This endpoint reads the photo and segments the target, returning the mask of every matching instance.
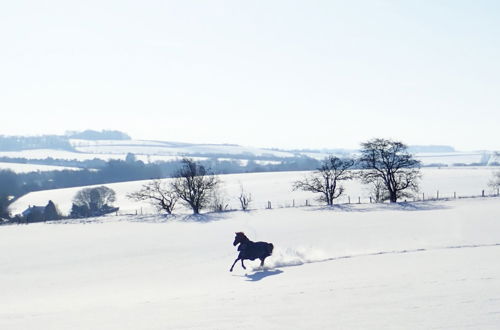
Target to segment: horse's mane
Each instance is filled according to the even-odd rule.
[[[248,237],[243,233],[245,232],[236,232],[236,236],[240,236],[241,238],[241,236],[246,239],[248,239]]]

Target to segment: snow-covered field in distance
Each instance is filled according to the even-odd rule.
[[[156,216],[128,216],[79,221],[0,226],[0,329],[18,330],[61,329],[118,329],[122,330],[191,329],[470,329],[494,330],[500,326],[500,241],[500,198],[420,202],[410,205],[353,205],[348,208],[305,207],[203,215],[197,218],[181,216],[171,220]],[[233,273],[227,272],[238,252],[232,244],[235,231],[243,231],[252,239],[272,242],[276,248],[266,262],[268,269],[258,270],[258,261],[246,261],[247,271],[237,264]]]
[[[66,151],[62,150],[44,149],[29,149],[31,150],[13,151],[0,151],[0,157],[36,159],[45,159],[49,157],[56,159],[70,160],[85,161],[85,160],[100,159],[107,161],[115,159],[120,160],[125,160],[127,153],[90,153]],[[177,160],[181,158],[180,156],[143,155],[137,155],[136,158],[145,162],[166,161]]]
[[[431,165],[440,164],[449,166],[453,166],[455,164],[489,164],[500,161],[500,158],[495,153],[478,151],[476,152],[460,152],[438,153],[419,153],[415,154],[415,158],[421,161],[423,165]]]
[[[74,170],[80,170],[80,168],[60,166],[40,165],[36,164],[32,164],[14,163],[0,162],[0,170],[11,170],[16,173],[23,173],[34,172],[41,171],[39,172],[50,171]]]
[[[242,187],[248,192],[252,194],[253,200],[251,207],[256,209],[265,208],[269,200],[274,208],[304,205],[307,199],[309,204],[318,204],[314,199],[318,196],[308,192],[292,190],[293,182],[303,178],[311,172],[272,172],[268,173],[256,173],[221,175],[222,185],[221,194],[225,196],[230,208],[239,209],[238,197]],[[456,168],[422,168],[421,194],[427,199],[436,198],[439,190],[439,198],[453,198],[455,191],[458,197],[482,195],[482,190],[489,194],[488,182],[497,167],[460,167]],[[13,203],[10,208],[12,214],[18,214],[31,205],[46,205],[49,200],[57,204],[61,212],[67,214],[71,208],[73,196],[83,187],[70,188],[32,192],[22,197]],[[132,181],[105,185],[116,191],[117,197],[116,206],[120,207],[120,213],[151,213],[155,212],[154,208],[146,202],[136,202],[126,198],[127,194],[139,190],[146,181]],[[357,179],[345,183],[345,196],[338,199],[336,203],[347,203],[350,197],[351,203],[356,203],[360,200],[363,204],[369,202],[369,191],[367,186],[363,185]],[[179,206],[176,212],[181,213],[190,212]]]
[[[197,144],[153,141],[129,140],[96,140],[92,141],[82,140],[70,140],[73,147],[79,152],[101,154],[120,153],[125,154],[129,152],[141,155],[169,155],[174,156],[194,154],[216,154],[239,155],[246,154],[258,157],[263,156],[271,156],[280,158],[293,157],[294,153],[264,149],[254,147],[225,144]]]
[[[35,159],[45,159],[49,157],[56,159],[71,160],[76,160],[80,161],[89,160],[96,158],[105,160],[116,159],[125,159],[126,155],[106,154],[102,154],[98,155],[90,153],[81,153],[69,151],[62,150],[46,149],[27,149],[29,150],[15,151],[0,151],[0,157],[18,158]]]
[[[119,159],[125,159],[127,153],[134,153],[137,159],[145,162],[166,161],[178,160],[183,157],[192,157],[196,160],[202,160],[211,155],[223,157],[228,160],[239,160],[244,166],[249,159],[255,160],[260,164],[264,164],[270,160],[276,162],[282,159],[301,156],[305,156],[321,160],[328,156],[327,150],[309,151],[293,151],[266,149],[248,146],[243,146],[228,144],[195,144],[189,143],[137,140],[85,140],[71,139],[70,142],[77,152],[60,150],[40,149],[17,151],[6,151],[0,152],[0,156],[11,157],[17,157],[29,159],[43,159],[50,157],[57,159],[76,160],[82,161],[96,158],[104,160]],[[459,164],[466,165],[473,165],[482,164],[493,165],[500,162],[499,152],[489,151],[471,151],[465,152],[455,151],[453,152],[420,152],[415,154],[415,158],[421,161],[424,166],[432,165],[451,166]],[[335,149],[338,157],[356,157],[358,151],[347,149]]]

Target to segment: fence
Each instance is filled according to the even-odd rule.
[[[479,192],[479,194],[458,194],[457,192],[447,193],[442,193],[438,190],[431,194],[423,192],[417,194],[412,198],[403,199],[399,202],[422,202],[427,201],[450,200],[470,198],[500,197],[500,190],[498,187],[495,191],[488,193],[488,191],[484,189]],[[274,201],[270,200],[264,201],[266,202],[251,203],[249,210],[288,208],[318,206],[325,206],[325,204],[317,201],[313,198],[309,199],[297,199]],[[334,205],[368,204],[375,204],[375,200],[371,197],[361,196],[352,197],[349,195],[343,196],[343,201],[334,201]],[[122,212],[118,211],[115,215],[153,215],[158,213],[145,208],[141,208],[133,210],[126,210]],[[231,205],[226,211],[232,211],[242,209],[236,205]]]

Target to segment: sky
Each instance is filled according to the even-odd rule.
[[[0,106],[2,117],[0,135],[62,134],[70,130],[103,129],[121,130],[138,139],[209,143],[233,143],[247,146],[285,148],[357,148],[361,142],[376,137],[396,139],[410,145],[450,145],[459,150],[500,150],[500,1],[423,0],[415,1],[352,0],[298,1],[216,1],[140,1],[112,0],[90,1],[19,1],[0,2]]]

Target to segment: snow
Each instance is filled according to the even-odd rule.
[[[278,157],[282,158],[295,156],[289,152],[271,150],[252,147],[226,144],[197,144],[155,141],[133,140],[99,140],[95,141],[79,140],[70,140],[72,145],[77,151],[85,153],[104,154],[126,154],[129,152],[140,155],[160,155],[174,156],[194,154],[222,154],[237,155],[266,156]]]
[[[73,139],[68,140],[72,146],[76,147],[103,146],[120,145],[127,145],[132,146],[136,145],[143,146],[165,146],[165,142],[154,141],[140,140],[93,140]]]
[[[73,160],[80,160],[78,161],[90,160],[96,158],[105,160],[116,159],[125,159],[126,155],[102,154],[98,155],[90,153],[81,153],[62,150],[46,149],[28,149],[30,150],[14,151],[0,151],[0,157],[20,158],[33,159],[45,159],[49,157],[56,159]]]
[[[239,209],[239,202],[237,198],[241,191],[241,186],[247,192],[252,194],[253,201],[250,207],[259,209],[267,207],[268,200],[274,208],[305,205],[307,200],[307,204],[314,204],[317,196],[309,192],[297,191],[292,191],[293,182],[311,173],[309,172],[269,172],[267,173],[257,173],[221,175],[223,186],[221,193],[227,200],[231,208]],[[491,178],[493,171],[498,168],[482,167],[473,168],[465,167],[456,168],[422,168],[422,177],[420,199],[424,193],[425,199],[436,198],[439,190],[439,198],[453,198],[456,191],[457,197],[482,195],[482,190],[489,194],[488,182]],[[32,192],[20,198],[10,206],[11,214],[19,214],[30,205],[46,205],[49,199],[53,201],[63,213],[68,213],[71,207],[73,197],[82,187]],[[105,185],[116,191],[117,198],[116,206],[120,207],[120,213],[152,213],[156,210],[146,202],[136,202],[128,199],[126,195],[140,189],[146,181],[134,181]],[[347,203],[351,198],[351,203],[357,203],[358,199],[363,203],[369,203],[369,192],[367,186],[363,185],[357,179],[344,184],[346,191],[346,195],[338,199],[335,203]],[[179,207],[178,212],[185,213],[186,211]]]
[[[298,153],[294,152],[258,148],[246,146],[218,144],[196,144],[140,140],[85,140],[71,139],[70,143],[75,148],[76,152],[62,150],[40,149],[17,151],[0,151],[0,157],[19,157],[29,159],[43,159],[50,157],[57,159],[78,160],[82,161],[96,158],[104,160],[119,159],[124,160],[128,153],[134,153],[137,159],[146,162],[178,160],[183,157],[196,154],[209,155],[229,155],[223,160],[231,160],[230,155],[239,156],[233,160],[242,161],[243,166],[250,159],[261,157],[272,157],[281,158],[296,157]],[[499,153],[491,151],[475,151],[470,152],[424,153],[416,153],[415,158],[421,161],[423,165],[433,165],[438,164],[449,166],[456,164],[484,164],[493,165],[499,162]],[[324,159],[329,154],[317,151],[319,152],[299,152],[303,155],[320,160]],[[358,156],[353,149],[343,154],[339,152],[337,156],[341,157],[346,155],[353,158]],[[278,160],[269,161],[256,159],[256,163],[264,165],[269,164],[279,164]],[[204,160],[208,157],[192,157],[197,160]]]
[[[415,158],[421,161],[423,165],[439,164],[443,164],[449,166],[456,164],[476,164],[484,162],[486,163],[489,157],[489,153],[481,152],[450,152],[446,153],[416,153]]]
[[[32,164],[16,163],[12,163],[0,162],[0,170],[11,170],[16,173],[21,173],[34,172],[41,171],[39,172],[50,171],[75,170],[81,170],[78,168],[72,167],[56,166],[44,165]]]
[[[393,205],[362,204],[345,207],[309,207],[208,214],[197,217],[179,216],[171,221],[157,216],[121,216],[82,221],[0,226],[0,291],[2,295],[0,313],[0,329],[9,329],[270,329],[497,329],[500,324],[500,220],[500,201],[497,197],[443,201],[431,201]],[[237,264],[233,273],[227,271],[238,253],[232,244],[235,231],[243,231],[252,239],[273,242],[275,253],[266,260],[267,270],[257,270],[258,261],[246,261],[247,271]]]
[[[111,148],[113,152],[106,153],[78,152],[48,149],[34,149],[19,151],[0,151],[0,157],[35,159],[45,159],[49,157],[56,159],[70,160],[85,161],[85,160],[100,159],[107,161],[116,159],[119,160],[125,160],[127,153],[132,151],[130,148],[122,150],[118,153],[116,149]],[[138,154],[135,158],[147,163],[158,161],[173,161],[181,159],[183,156]],[[196,160],[203,160],[207,157],[190,157]]]

